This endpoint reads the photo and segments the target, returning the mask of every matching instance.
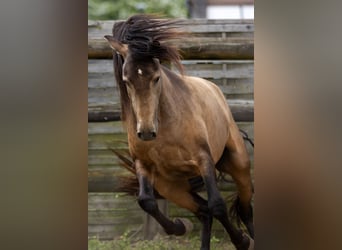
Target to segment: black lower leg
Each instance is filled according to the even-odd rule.
[[[139,187],[139,193],[138,202],[141,208],[146,212],[156,219],[157,221],[163,228],[167,234],[182,235],[186,233],[186,229],[184,225],[181,221],[176,219],[174,222],[169,219],[164,215],[160,211],[157,203],[153,193],[153,187],[145,176],[138,175]]]
[[[227,213],[227,209],[226,205],[219,192],[216,184],[214,176],[209,173],[208,175],[204,177],[204,181],[206,185],[208,194],[208,206],[209,210],[213,217],[219,220],[226,230],[230,237],[232,242],[238,250],[247,250],[249,246],[250,242],[249,238],[245,235],[244,235],[242,231],[237,229],[231,222],[228,217]]]
[[[228,233],[230,237],[232,242],[238,250],[245,250],[249,249],[250,241],[247,235],[245,235],[242,231],[237,229],[231,222],[228,217],[227,213],[227,209],[223,199],[219,196],[217,198],[212,201],[209,205],[209,209],[210,209],[213,215],[213,217],[220,221],[220,222]]]
[[[251,205],[252,204],[242,204],[239,199],[239,197],[238,196],[232,207],[232,210],[236,210],[235,212],[237,215],[239,217],[246,227],[251,237],[254,239],[254,234],[253,215],[253,209]]]
[[[232,242],[236,247],[239,250],[247,250],[249,246],[250,242],[249,238],[240,230],[239,230],[232,224],[228,218],[227,213],[223,213],[221,214],[216,214],[214,217],[219,220],[224,227],[228,233],[230,237]]]

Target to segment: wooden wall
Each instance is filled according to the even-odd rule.
[[[103,37],[111,33],[114,21],[88,21],[88,28],[88,178],[88,221],[89,236],[96,236],[102,239],[113,239],[128,230],[142,234],[144,218],[144,214],[137,204],[134,197],[128,197],[115,192],[117,176],[128,174],[118,166],[118,160],[109,148],[127,148],[126,137],[119,118],[120,109],[118,92],[113,73],[112,52]],[[254,136],[254,103],[253,99],[254,87],[253,83],[254,77],[254,25],[253,21],[209,20],[184,20],[184,29],[193,34],[175,45],[182,49],[183,63],[187,75],[199,76],[215,82],[222,90],[225,95],[240,128],[246,131],[253,140]],[[189,216],[195,223],[195,230],[199,229],[195,218],[191,217],[191,214],[170,204],[167,210],[172,217],[180,217]],[[234,184],[220,183],[221,190],[228,194],[234,190]],[[253,162],[253,150],[248,144],[248,149]],[[219,226],[214,226],[214,230],[221,230]]]

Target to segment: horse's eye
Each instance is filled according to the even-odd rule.
[[[156,84],[159,82],[160,78],[159,76],[153,80],[153,83]]]

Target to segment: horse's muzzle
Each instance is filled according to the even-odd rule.
[[[155,139],[157,135],[155,131],[141,131],[137,132],[138,139],[139,138],[144,141],[150,141]]]
[[[154,123],[152,122],[148,123],[138,122],[137,125],[136,133],[138,138],[144,141],[150,141],[156,139],[157,135],[157,131],[158,123]]]

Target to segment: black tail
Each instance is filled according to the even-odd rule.
[[[239,215],[239,198],[237,194],[238,193],[235,193],[229,198],[232,205],[231,206],[229,210],[229,215],[231,218],[231,219],[235,220],[239,228],[241,228],[242,222],[241,224],[241,219]]]
[[[136,171],[133,160],[130,156],[128,149],[119,149],[121,150],[111,148],[110,150],[120,159],[120,166],[124,168],[129,171],[132,175],[124,176],[120,176],[116,191],[118,192],[122,192],[128,194],[128,195],[137,196],[139,192],[139,185],[138,180],[136,176]]]
[[[242,133],[243,137],[243,139],[248,141],[252,146],[254,149],[254,143],[249,137],[247,133],[241,129],[238,130]]]
[[[229,215],[232,219],[236,221],[238,227],[241,228],[242,224],[248,231],[250,236],[254,239],[254,235],[253,216],[253,209],[251,205],[249,205],[248,212],[243,212],[241,206],[239,198],[236,194],[232,197],[233,200],[232,205],[229,210]]]

